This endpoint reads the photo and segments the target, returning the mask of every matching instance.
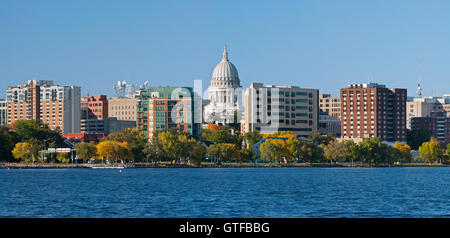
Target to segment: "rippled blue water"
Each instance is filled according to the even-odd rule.
[[[121,173],[117,170],[69,169],[0,169],[0,217],[161,217],[165,218],[180,217],[305,217],[309,218],[322,217],[450,217],[450,168],[260,168],[210,168],[206,169],[125,169]]]

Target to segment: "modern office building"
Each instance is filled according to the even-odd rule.
[[[111,133],[117,132],[121,131],[126,128],[136,128],[136,120],[121,120],[116,117],[109,117],[109,101],[106,95],[98,95],[94,96],[86,96],[82,98],[81,123],[81,133],[101,133],[107,135]],[[130,105],[126,105],[131,100],[119,101],[117,100],[113,102],[117,104],[113,107],[118,109],[112,112],[117,113],[119,118],[131,118],[129,113],[129,109],[134,110],[136,108],[134,104]],[[123,117],[119,112],[125,112]]]
[[[195,120],[196,115],[194,111],[194,93],[192,88],[188,87],[150,87],[145,91],[141,92],[140,97],[137,102],[137,126],[151,139],[156,132],[163,131],[173,128],[175,128],[179,131],[190,134],[199,139],[201,135],[201,120]]]
[[[75,133],[80,132],[80,117],[81,89],[77,86],[63,86],[55,85],[53,81],[41,80],[31,80],[26,84],[8,87],[6,95],[7,107],[7,125],[11,125],[18,120],[29,120],[31,119],[40,120],[46,124],[52,129],[60,128],[63,133]]]
[[[256,130],[264,134],[271,134],[280,131],[291,131],[300,136],[307,136],[311,133],[319,130],[319,110],[318,101],[319,89],[310,89],[293,86],[277,86],[271,85],[265,86],[261,83],[253,83],[245,90],[244,99],[245,111],[244,126],[241,126],[246,132]]]
[[[389,89],[384,85],[373,83],[364,83],[362,84],[352,84],[347,87],[340,90],[341,96],[341,136],[345,139],[378,137],[385,141],[391,142],[398,141],[406,141],[406,113],[407,89]]]
[[[7,124],[7,104],[6,100],[2,99],[0,99],[0,126],[6,126]]]
[[[436,112],[431,112],[429,116],[425,117],[415,117],[411,118],[411,129],[414,130],[421,129],[425,129],[429,131],[431,135],[439,141],[446,144],[450,143],[450,117],[446,117],[446,112],[442,111],[438,111]]]
[[[341,107],[340,102],[340,98],[335,98],[330,96],[332,95],[328,94],[319,94],[319,107],[321,111],[326,113],[330,116],[335,116],[339,118],[337,119],[340,119]]]
[[[340,138],[341,136],[341,122],[338,116],[331,116],[324,112],[320,112],[319,117],[319,129],[320,133],[324,135],[329,134],[333,134],[336,138]]]

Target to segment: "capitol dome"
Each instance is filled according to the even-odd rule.
[[[222,88],[231,88],[240,87],[240,81],[237,69],[236,68],[228,59],[228,55],[226,46],[225,45],[222,60],[216,66],[213,71],[210,87]]]

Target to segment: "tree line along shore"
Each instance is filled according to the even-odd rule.
[[[142,132],[135,128],[109,134],[98,142],[81,142],[75,144],[71,153],[52,153],[46,148],[63,148],[67,146],[61,132],[57,130],[50,130],[47,125],[38,120],[23,120],[15,123],[9,127],[0,127],[0,166],[6,168],[78,168],[89,167],[107,164],[125,164],[137,167],[179,168],[202,167],[373,167],[426,166],[445,166],[449,164],[450,146],[441,144],[435,139],[431,137],[410,144],[397,142],[392,146],[384,143],[378,138],[368,138],[359,143],[348,140],[338,140],[332,134],[324,135],[317,133],[312,133],[306,138],[299,138],[293,132],[285,131],[272,134],[262,134],[257,131],[240,134],[237,126],[226,126],[210,125],[202,131],[201,138],[194,138],[188,134],[181,133],[174,129],[157,133],[149,140]],[[420,155],[414,158],[410,150],[418,150]]]
[[[134,168],[138,169],[143,168],[214,168],[374,168],[374,166],[370,166],[366,164],[358,163],[353,164],[349,163],[311,163],[313,164],[305,163],[291,163],[287,164],[273,163],[229,163],[225,162],[220,164],[203,162],[202,164],[196,165],[191,163],[183,164],[179,164],[161,163],[163,162],[155,164],[153,163],[127,163],[124,168]],[[19,163],[0,163],[0,169],[90,169],[97,166],[102,168],[103,164],[87,164],[77,163],[71,164],[57,163],[53,164],[49,163]],[[430,167],[450,167],[450,164],[410,163],[403,163],[405,164],[383,165],[378,165],[377,168],[385,168]],[[121,169],[124,164],[118,163],[109,165],[112,167],[116,166]]]

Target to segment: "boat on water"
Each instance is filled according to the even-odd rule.
[[[99,165],[97,166],[91,166],[92,169],[119,169],[132,168],[136,167],[133,165]]]
[[[123,166],[93,166],[90,168],[95,169],[124,169],[127,167]]]

